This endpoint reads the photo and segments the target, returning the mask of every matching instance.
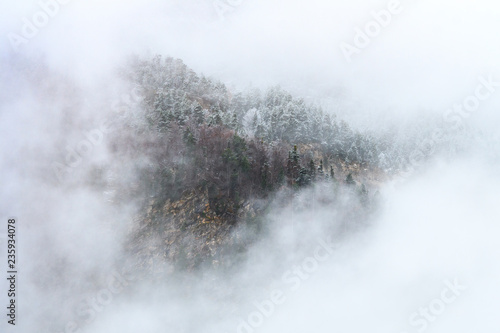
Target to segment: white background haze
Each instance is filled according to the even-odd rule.
[[[117,76],[118,69],[133,55],[150,56],[157,54],[179,58],[196,71],[222,81],[233,91],[279,85],[296,95],[321,105],[359,129],[381,134],[390,127],[409,128],[427,118],[440,121],[445,111],[474,93],[480,75],[500,83],[500,5],[492,0],[462,1],[401,0],[402,11],[348,63],[340,48],[342,42],[353,44],[355,30],[373,19],[370,12],[387,9],[388,1],[348,0],[315,0],[305,1],[245,0],[221,17],[211,0],[115,1],[73,0],[62,6],[37,35],[15,50],[9,41],[9,33],[21,34],[24,18],[30,19],[41,9],[37,1],[3,0],[0,6],[0,213],[3,229],[9,216],[19,220],[19,324],[14,328],[5,323],[5,284],[0,291],[0,332],[63,332],[67,323],[73,321],[72,307],[88,295],[103,288],[117,262],[123,262],[120,244],[134,222],[134,204],[113,205],[86,184],[85,171],[93,164],[126,165],[126,161],[111,161],[105,138],[62,184],[54,182],[51,164],[64,159],[66,147],[75,147],[84,137],[84,133],[98,127],[110,113],[112,103],[129,89]],[[343,239],[339,246],[294,292],[281,280],[282,274],[312,255],[326,225],[335,224],[336,208],[320,205],[300,215],[274,210],[270,235],[253,248],[248,262],[241,265],[241,271],[210,292],[210,272],[203,277],[193,277],[195,287],[187,293],[181,278],[166,282],[161,288],[144,281],[133,281],[86,325],[79,325],[80,332],[233,332],[256,308],[253,302],[268,300],[272,288],[286,291],[286,299],[254,332],[475,332],[497,332],[500,328],[500,265],[500,181],[498,128],[500,124],[500,87],[463,123],[488,138],[486,143],[474,143],[456,155],[436,156],[405,179],[381,184],[382,208],[367,227]],[[440,297],[447,284],[456,280],[465,288],[429,325],[412,325],[408,318]],[[129,175],[122,173],[120,182],[127,183]],[[300,237],[289,226],[300,226]]]

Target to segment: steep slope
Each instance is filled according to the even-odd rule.
[[[216,266],[230,261],[224,253],[244,250],[265,226],[266,207],[279,201],[282,206],[298,191],[321,184],[334,194],[334,201],[345,195],[354,195],[353,209],[367,214],[373,207],[372,197],[378,183],[384,179],[384,174],[377,166],[377,145],[370,136],[352,131],[346,123],[292,96],[278,87],[273,88],[262,94],[257,91],[233,94],[221,83],[197,75],[179,60],[157,57],[151,60],[135,60],[125,74],[138,87],[143,98],[142,105],[143,115],[122,115],[121,128],[113,139],[112,149],[117,156],[136,159],[137,186],[134,190],[122,188],[119,193],[140,199],[143,205],[139,227],[129,247],[141,257],[141,265],[151,268],[152,258],[190,269],[206,265]]]

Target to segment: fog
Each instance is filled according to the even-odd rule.
[[[15,217],[18,223],[18,303],[16,328],[9,324],[2,312],[2,332],[235,332],[419,332],[486,332],[500,328],[495,310],[500,307],[499,262],[499,154],[500,58],[498,5],[491,1],[401,1],[399,5],[386,1],[353,0],[225,1],[225,11],[211,0],[117,1],[60,1],[45,24],[27,38],[25,24],[42,10],[38,1],[3,1],[0,17],[0,152],[0,193],[2,270],[6,273],[6,219]],[[112,106],[132,89],[120,76],[120,71],[133,56],[148,57],[158,54],[179,58],[196,71],[224,82],[232,92],[279,85],[307,101],[316,103],[356,128],[380,135],[392,128],[415,141],[427,139],[434,129],[450,125],[445,119],[457,119],[467,130],[453,132],[452,141],[460,150],[436,149],[428,160],[380,185],[380,208],[360,226],[346,226],[343,219],[347,203],[331,204],[330,192],[320,187],[302,192],[284,208],[278,205],[267,214],[268,230],[231,272],[178,273],[163,282],[126,271],[130,260],[122,248],[140,213],[137,201],[114,202],[114,188],[97,188],[90,183],[89,173],[94,165],[106,165],[112,180],[122,185],[137,182],[131,166],[138,161],[115,160],[108,145],[114,129],[104,124],[114,117]],[[60,163],[96,129],[105,128],[103,137],[60,179],[54,175],[54,163]],[[375,20],[372,12],[396,8],[384,27],[370,39],[366,47],[355,46],[356,31]],[[447,111],[476,94],[482,84],[479,105],[468,112]],[[104,306],[90,308],[86,302],[111,295]],[[342,42],[358,48],[358,52],[346,57]],[[5,313],[7,284],[4,279],[1,292],[2,308]]]

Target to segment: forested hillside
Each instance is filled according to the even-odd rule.
[[[144,214],[140,219],[146,227],[140,236],[145,242],[152,234],[164,233],[170,249],[178,246],[187,235],[192,238],[187,244],[193,246],[192,235],[196,233],[201,245],[219,237],[218,243],[225,242],[220,233],[228,234],[233,227],[250,223],[259,230],[265,210],[277,193],[286,193],[291,198],[295,192],[321,183],[338,196],[355,194],[360,205],[353,205],[352,210],[370,210],[377,183],[385,176],[377,165],[379,152],[373,138],[351,130],[346,123],[299,98],[295,98],[278,86],[263,92],[257,90],[235,93],[230,91],[221,83],[196,74],[180,60],[157,57],[151,60],[135,60],[126,74],[127,78],[138,87],[143,99],[141,107],[144,112],[138,115],[125,117],[112,146],[116,154],[124,154],[146,163],[138,164],[140,178],[136,189],[130,193],[130,189],[123,189],[119,192],[143,196]],[[200,250],[193,251],[195,257],[209,255]],[[179,253],[175,251],[170,257],[175,261]]]

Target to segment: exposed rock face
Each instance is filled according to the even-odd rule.
[[[131,248],[138,255],[140,268],[151,274],[161,276],[165,273],[182,270],[194,270],[205,267],[220,269],[228,268],[243,255],[248,248],[259,236],[266,223],[266,210],[272,203],[285,206],[287,199],[300,191],[284,187],[280,191],[280,198],[250,199],[236,203],[223,196],[211,198],[207,190],[199,189],[184,192],[179,200],[167,200],[161,204],[154,199],[150,201],[140,222],[141,226],[131,243]],[[363,184],[348,185],[343,182],[326,182],[326,189],[336,188],[336,196],[338,201],[342,196],[353,195],[355,198],[344,211],[343,219],[349,223],[358,223],[373,210],[376,204],[374,195],[380,177],[365,170],[359,170],[357,166],[347,167],[339,165],[339,172],[345,173],[358,171],[357,177],[364,179],[369,189]]]
[[[239,205],[237,212],[229,209],[218,214],[211,206],[207,191],[195,190],[183,193],[181,199],[173,201],[167,200],[163,205],[157,205],[153,199],[142,221],[142,227],[132,243],[134,248],[142,259],[144,268],[153,269],[153,257],[162,264],[168,263],[173,264],[174,268],[191,270],[205,266],[217,267],[222,264],[224,256],[230,252],[242,250],[249,240],[244,238],[238,231],[240,224],[253,223],[258,230],[259,218],[262,214],[263,208],[259,200],[250,200]]]

